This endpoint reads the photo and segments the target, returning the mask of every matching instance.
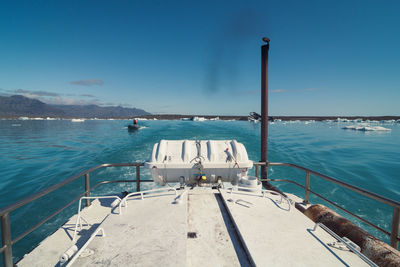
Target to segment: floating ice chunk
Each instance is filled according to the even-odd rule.
[[[248,121],[254,123],[258,123],[261,121],[253,118],[248,118]]]
[[[146,121],[149,119],[145,118],[133,118],[133,120],[142,121]]]
[[[349,120],[345,118],[341,119],[343,118],[337,118],[337,119],[333,121],[338,122],[349,122]]]
[[[195,116],[190,119],[193,121],[204,121],[207,120],[203,117],[199,117]]]
[[[349,125],[342,128],[343,129],[347,129],[361,131],[391,131],[391,129],[382,127],[380,126],[372,126],[365,124],[360,124],[356,125]]]
[[[382,127],[380,126],[372,126],[374,127],[370,127],[375,131],[391,131],[391,129]]]

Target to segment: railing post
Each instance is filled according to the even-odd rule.
[[[393,210],[392,225],[391,236],[391,240],[390,245],[396,249],[397,251],[399,243],[399,242],[397,238],[399,233],[400,211],[400,210],[398,207],[394,207]]]
[[[5,213],[5,214],[1,216],[1,220],[2,240],[2,245],[6,247],[5,248],[3,252],[3,262],[5,267],[13,267],[12,250],[11,230],[9,213]]]
[[[140,192],[140,166],[136,166],[136,191],[139,192]]]
[[[307,204],[309,204],[309,200],[310,186],[310,173],[308,170],[306,173],[306,180],[305,191],[305,195],[304,202]]]
[[[86,197],[90,197],[90,178],[89,173],[86,173],[85,176],[85,193],[86,191],[85,195]],[[90,199],[86,199],[86,207],[88,207],[92,204],[91,203]]]
[[[254,166],[256,167],[255,171],[255,175],[258,179],[259,175],[259,166],[258,165]]]

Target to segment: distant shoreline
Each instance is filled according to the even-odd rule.
[[[24,117],[35,120],[36,119],[41,119],[46,120],[47,118],[56,119],[68,120],[80,118],[89,120],[94,119],[104,120],[104,119],[127,120],[131,120],[134,118],[152,120],[174,120],[189,119],[193,117],[202,117],[206,119],[214,119],[218,117],[220,121],[221,120],[232,120],[247,121],[249,116],[229,116],[207,115],[190,115],[168,114],[155,114],[151,115],[146,115],[131,117],[99,117],[95,118],[81,117],[51,117],[29,116],[0,116],[0,119],[18,119]],[[283,121],[299,120],[301,121],[316,120],[314,121],[334,120],[338,118],[351,120],[362,119],[363,121],[368,120],[400,120],[400,116],[269,116],[269,120],[274,120],[279,119]]]
[[[330,120],[334,120],[338,118],[352,120],[358,119],[367,120],[396,120],[400,119],[400,116],[269,116],[269,120],[274,120],[279,119],[283,121],[297,120],[304,121],[313,120],[317,121]],[[238,120],[247,121],[249,116],[229,116],[207,115],[185,115],[165,114],[159,115],[155,114],[153,115],[136,116],[139,118],[151,119],[164,120],[179,120],[183,118],[202,117],[206,119],[212,119],[217,117],[221,120]]]

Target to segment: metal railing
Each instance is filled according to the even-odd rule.
[[[52,218],[77,201],[83,196],[89,197],[92,190],[104,184],[115,183],[135,182],[136,184],[137,191],[140,191],[140,182],[153,182],[153,180],[140,180],[140,167],[145,165],[143,162],[136,162],[134,163],[126,163],[104,164],[99,165],[87,170],[56,184],[34,194],[13,204],[3,208],[0,211],[2,239],[2,247],[0,247],[0,251],[3,255],[3,262],[5,267],[9,267],[13,266],[12,246],[26,236],[38,228]],[[10,213],[56,190],[84,176],[85,191],[80,194],[68,203],[45,218],[12,240],[11,230]],[[136,167],[136,180],[116,180],[100,182],[90,188],[90,173],[91,173],[101,168],[106,168],[109,167]],[[86,207],[91,205],[90,199],[86,199]]]
[[[304,171],[306,175],[305,178],[305,186],[302,185],[294,181],[287,179],[260,179],[262,181],[285,182],[293,184],[302,188],[305,190],[304,197],[304,201],[307,205],[309,202],[310,193],[311,193],[322,199],[330,204],[343,211],[362,222],[368,225],[390,237],[390,245],[396,249],[398,249],[400,238],[399,239],[400,215],[400,202],[387,198],[366,190],[320,173],[298,165],[289,163],[263,162],[254,162],[256,178],[257,176],[259,178],[259,167],[264,166],[284,166],[293,168]],[[391,233],[385,230],[371,222],[355,214],[323,196],[311,190],[310,186],[311,182],[311,174],[330,182],[377,201],[393,207],[392,224]]]
[[[90,192],[102,185],[112,183],[122,183],[131,182],[136,183],[137,191],[140,191],[140,182],[153,182],[153,180],[141,180],[140,175],[140,167],[144,166],[144,162],[136,162],[134,163],[101,164],[85,171],[32,195],[0,210],[2,237],[2,247],[0,247],[0,251],[3,255],[3,262],[5,267],[13,267],[12,246],[26,236],[71,205],[77,201],[82,196],[90,197]],[[397,249],[400,239],[398,236],[399,231],[400,213],[400,203],[341,181],[317,172],[294,164],[286,163],[276,163],[254,162],[256,176],[259,177],[259,167],[264,166],[285,166],[290,167],[304,171],[306,174],[305,186],[291,180],[285,179],[259,179],[263,181],[288,182],[305,189],[304,203],[309,203],[310,192],[315,195],[370,226],[391,237],[390,245]],[[311,182],[311,174],[365,196],[393,207],[392,228],[391,233],[362,218],[315,192],[311,190],[310,186]],[[24,206],[84,176],[85,191],[80,194],[65,205],[48,216],[32,227],[12,240],[11,232],[10,213],[15,210]],[[136,167],[136,180],[116,180],[100,182],[90,188],[90,173],[99,169],[108,167]],[[90,199],[86,199],[86,207],[91,205]]]

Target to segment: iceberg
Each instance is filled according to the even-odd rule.
[[[334,122],[349,122],[349,120],[345,118],[344,119],[340,118],[336,118],[338,119],[334,120]]]
[[[207,120],[203,117],[199,117],[195,116],[190,119],[193,121],[204,121]]]
[[[348,130],[346,129],[361,131],[391,131],[391,129],[382,127],[380,126],[372,126],[363,124],[360,124],[356,125],[349,125],[342,128]]]

